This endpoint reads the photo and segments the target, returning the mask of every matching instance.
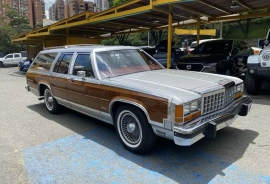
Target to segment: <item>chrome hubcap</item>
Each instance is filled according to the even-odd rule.
[[[141,129],[138,122],[137,118],[135,118],[133,114],[128,112],[127,112],[123,114],[120,119],[120,127],[121,133],[126,141],[130,144],[134,145],[140,142],[141,138]]]
[[[45,93],[45,101],[46,105],[49,110],[52,110],[53,106],[53,98],[49,90],[46,90]]]
[[[133,133],[136,127],[135,123],[129,123],[127,126],[127,130],[129,133]]]
[[[52,97],[48,97],[48,102],[51,103],[53,102],[53,98]]]

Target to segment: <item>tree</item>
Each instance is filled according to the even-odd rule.
[[[108,0],[109,6],[109,8],[112,8],[114,5],[114,0]]]
[[[243,21],[239,20],[238,19],[238,23],[244,35],[244,38],[245,40],[248,39],[249,33],[250,24],[251,20],[250,18],[247,19]]]
[[[163,40],[167,32],[166,30],[159,30],[155,31],[150,31],[151,39],[155,42],[152,44],[156,45],[161,41]]]
[[[128,42],[129,34],[119,34],[121,35],[117,35],[116,38],[117,38],[120,45],[130,45],[130,44],[129,40]]]
[[[23,46],[11,43],[11,38],[17,35],[16,29],[15,31],[10,25],[5,25],[0,27],[0,52],[12,53],[13,52],[18,52],[22,50],[23,50]]]
[[[30,27],[28,18],[22,15],[20,15],[18,11],[14,9],[11,9],[7,12],[7,16],[10,20],[9,25],[14,28],[17,32],[18,34],[31,31],[31,25]]]
[[[113,5],[116,6],[120,5],[130,0],[113,0]]]

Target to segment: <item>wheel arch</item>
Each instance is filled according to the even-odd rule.
[[[38,85],[39,96],[42,97],[44,96],[44,91],[46,87],[50,89],[52,96],[54,96],[51,89],[50,85],[44,82],[39,82]]]
[[[117,108],[121,106],[122,105],[130,105],[135,107],[141,110],[145,115],[149,123],[151,122],[150,117],[146,109],[143,105],[139,103],[128,99],[118,98],[116,99],[114,99],[110,102],[109,107],[109,112],[111,115],[113,119],[114,119]]]

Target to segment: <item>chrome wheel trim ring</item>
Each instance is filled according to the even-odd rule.
[[[117,128],[120,136],[122,140],[126,145],[130,147],[135,148],[139,146],[142,140],[142,129],[138,119],[137,118],[133,113],[127,110],[123,110],[119,115],[117,119]]]
[[[53,98],[49,89],[47,89],[46,88],[44,97],[46,106],[50,111],[53,109]]]

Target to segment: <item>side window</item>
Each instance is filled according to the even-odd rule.
[[[16,58],[19,58],[20,56],[20,54],[14,54],[15,59]]]
[[[13,58],[13,54],[9,54],[11,55],[8,55],[4,58],[7,59]]]
[[[203,53],[204,48],[205,44],[206,43],[201,43],[203,44],[200,44],[196,47],[195,48],[193,53],[199,54]]]
[[[72,74],[74,75],[78,75],[78,71],[85,71],[85,76],[88,77],[94,77],[94,74],[91,61],[90,57],[90,53],[88,54],[78,54],[75,61]]]
[[[53,72],[65,74],[68,74],[69,66],[70,63],[72,58],[73,54],[61,54],[56,63],[54,67]]]
[[[47,53],[45,54],[39,54],[34,61],[32,67],[31,65],[31,69],[45,70],[49,70],[54,60],[57,55],[57,53]]]

